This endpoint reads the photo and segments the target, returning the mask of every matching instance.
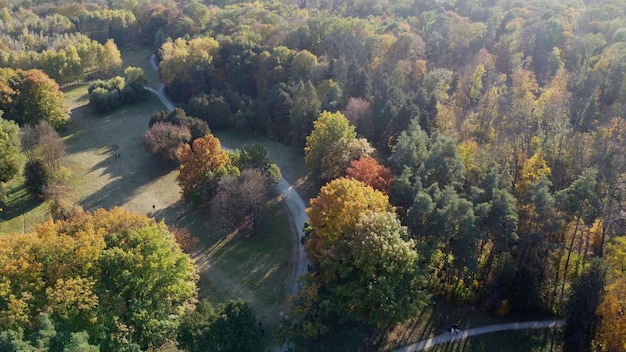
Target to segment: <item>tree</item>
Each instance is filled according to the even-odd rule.
[[[342,234],[326,253],[327,258],[320,262],[319,270],[320,275],[332,298],[340,307],[342,313],[357,320],[383,328],[388,328],[415,316],[428,302],[428,296],[425,290],[426,278],[419,264],[414,242],[408,239],[407,227],[402,226],[393,212],[367,212],[361,216],[356,224],[355,231],[347,231]]]
[[[115,73],[122,67],[122,62],[121,53],[117,47],[113,39],[108,39],[104,44],[101,51],[100,50],[98,59],[100,71],[106,74]]]
[[[594,260],[586,271],[573,282],[566,310],[565,318],[564,339],[564,350],[571,351],[591,351],[591,344],[600,321],[599,316],[595,314],[602,298],[602,293],[606,276],[606,269],[600,260]]]
[[[460,154],[457,143],[451,138],[440,133],[436,133],[431,142],[429,148],[429,152],[427,157],[424,161],[424,167],[420,172],[423,184],[427,186],[435,182],[439,184],[441,189],[448,185],[458,187],[462,185],[465,178],[465,169]]]
[[[181,186],[184,197],[193,199],[198,205],[207,196],[211,197],[216,189],[219,178],[228,173],[231,166],[231,160],[228,152],[222,149],[219,139],[210,134],[192,141],[193,148],[188,144],[183,145],[178,154],[179,165],[178,172],[178,179]]]
[[[360,181],[369,186],[381,192],[386,195],[389,195],[391,187],[395,180],[395,178],[389,168],[379,164],[377,160],[371,157],[363,157],[357,160],[352,160],[349,167],[346,170],[346,177]]]
[[[355,125],[359,133],[363,133],[362,131],[360,122],[365,121],[369,119],[372,113],[372,109],[369,102],[361,98],[350,98],[347,103],[344,111],[344,115],[352,125]]]
[[[388,197],[368,186],[358,181],[339,177],[322,187],[318,196],[311,200],[311,207],[306,210],[309,217],[309,221],[312,231],[307,238],[305,246],[310,260],[316,265],[326,259],[325,254],[344,233],[355,231],[359,218],[368,211],[380,212],[391,211]]]
[[[322,162],[323,158],[327,153],[331,145],[343,137],[348,141],[356,137],[355,127],[349,124],[348,120],[339,112],[336,113],[322,112],[318,118],[314,123],[314,127],[312,132],[306,139],[306,145],[304,149],[305,153],[305,164],[311,169],[314,174],[320,176],[322,169]]]
[[[429,138],[425,131],[423,131],[417,119],[413,119],[410,124],[408,129],[402,132],[398,138],[396,143],[392,149],[389,161],[392,171],[397,175],[401,173],[405,167],[415,172],[422,168],[425,160],[428,155]]]
[[[291,108],[289,114],[289,123],[291,130],[292,139],[291,144],[297,147],[303,147],[306,141],[306,137],[310,134],[313,127],[313,123],[320,113],[320,109],[321,103],[318,98],[317,92],[314,85],[309,81],[300,81],[293,88],[291,103]]]
[[[260,329],[255,315],[249,307],[247,303],[240,301],[230,301],[227,305],[223,305],[219,307],[220,314],[212,326],[208,338],[208,346],[214,346],[215,350],[227,352],[236,352],[240,351],[244,352],[248,352],[258,351],[261,346],[262,331]]]
[[[189,115],[200,118],[205,121],[206,121],[209,126],[214,129],[220,129],[232,127],[233,123],[233,118],[230,106],[223,95],[209,95],[204,94],[191,98],[189,102]]]
[[[192,260],[180,250],[165,225],[145,216],[115,208],[109,211],[101,209],[91,213],[78,213],[67,220],[57,221],[50,220],[40,225],[33,234],[8,235],[0,237],[0,277],[6,289],[1,292],[0,309],[0,325],[14,331],[24,331],[26,336],[32,336],[33,344],[43,345],[50,335],[62,346],[69,342],[72,333],[86,332],[89,336],[88,340],[106,350],[142,350],[159,347],[165,341],[173,338],[180,318],[195,297],[197,276]],[[31,324],[44,309],[48,314],[57,334],[55,335],[42,319],[37,325]],[[80,342],[80,336],[74,336],[74,342]],[[9,281],[16,284],[5,286]]]
[[[19,125],[32,124],[36,124],[41,120],[45,120],[52,126],[57,129],[61,128],[67,124],[70,120],[70,112],[63,99],[63,94],[60,90],[58,84],[47,76],[44,72],[35,69],[26,71],[19,70],[15,71],[6,69],[10,78],[8,87],[11,91],[8,100],[0,99],[0,110],[4,110],[7,118],[16,121]]]
[[[42,120],[38,124],[34,125],[27,124],[23,126],[20,138],[22,147],[29,161],[40,159],[45,162],[49,170],[56,172],[59,170],[58,160],[65,155],[65,145],[61,140],[60,136],[47,121]]]
[[[68,342],[65,346],[63,352],[99,352],[100,350],[99,346],[89,344],[89,337],[88,332],[82,331],[80,332],[73,332]]]
[[[277,183],[282,177],[279,167],[269,159],[269,154],[267,148],[259,143],[248,145],[244,145],[241,150],[237,150],[233,153],[231,155],[233,162],[240,170],[249,169],[259,169],[266,176],[267,176],[270,182]]]
[[[156,123],[160,122],[163,123],[168,123],[177,126],[182,126],[188,128],[191,134],[191,142],[198,138],[201,138],[211,133],[209,126],[207,123],[199,118],[188,116],[183,108],[175,107],[173,111],[164,110],[153,113],[149,122],[149,127],[152,127]]]
[[[43,196],[45,188],[50,181],[51,176],[49,170],[46,166],[41,160],[37,159],[38,160],[27,162],[24,169],[25,183],[26,187],[32,195],[39,197]]]
[[[218,216],[223,226],[227,233],[235,228],[245,226],[248,217],[252,226],[253,231],[257,229],[258,223],[266,203],[269,199],[269,181],[267,176],[261,173],[260,169],[243,169],[240,176],[228,175],[221,178],[217,187],[216,194],[212,201],[211,206],[212,212]]]
[[[12,179],[19,171],[22,162],[20,152],[21,152],[20,131],[19,126],[15,122],[3,119],[2,116],[2,112],[0,109],[0,182],[6,182]]]
[[[191,255],[195,252],[199,243],[199,238],[192,236],[186,228],[180,228],[173,225],[168,225],[168,231],[173,234],[176,241],[181,248],[184,253]]]
[[[327,150],[322,159],[322,163],[321,168],[322,172],[320,176],[324,180],[328,181],[335,178],[345,175],[346,170],[352,161],[357,159],[369,157],[374,151],[374,149],[365,138],[359,138],[347,139],[342,137],[331,145]]]
[[[191,352],[199,352],[207,349],[226,352],[234,351],[258,351],[262,343],[262,331],[253,312],[245,302],[239,301],[231,301],[226,304],[220,304],[216,309],[206,300],[201,300],[194,311],[190,312],[183,317],[178,333],[178,341],[180,346]]]
[[[581,231],[583,225],[592,223],[598,215],[601,203],[596,193],[596,185],[597,169],[589,168],[584,171],[569,187],[556,193],[557,204],[564,214],[566,218],[566,222],[571,218],[575,223],[572,233],[570,242],[567,248],[567,255],[563,275],[564,277],[562,281],[560,299],[562,302],[565,292],[565,286],[566,282],[565,278],[568,274],[568,270],[574,245]],[[562,248],[561,253],[564,253]]]
[[[613,239],[606,245],[605,259],[608,272],[607,279],[607,283],[605,287],[605,294],[600,304],[597,309],[596,313],[601,319],[594,343],[602,347],[602,350],[607,351],[615,352],[623,350],[626,346],[626,316],[624,312],[626,305],[626,277],[624,268],[626,261],[626,238],[618,237]]]
[[[168,123],[163,123],[157,122],[144,134],[143,139],[144,145],[149,153],[153,155],[164,159],[170,162],[177,160],[177,153],[183,145],[191,140],[191,134],[188,128],[183,126],[175,126]]]

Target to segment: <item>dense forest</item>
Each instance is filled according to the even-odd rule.
[[[292,310],[284,331],[298,349],[325,349],[324,336],[339,326],[365,326],[382,332],[414,316],[434,295],[452,302],[470,303],[499,316],[514,311],[542,310],[564,317],[563,349],[569,351],[599,350],[614,351],[626,349],[624,208],[626,165],[626,2],[618,0],[586,1],[425,0],[403,1],[288,0],[247,3],[232,1],[167,1],[49,2],[0,0],[0,68],[0,108],[3,112],[0,132],[0,181],[8,181],[18,172],[19,128],[43,120],[60,130],[70,117],[58,101],[58,86],[120,75],[120,48],[149,45],[158,56],[160,76],[169,97],[189,116],[205,121],[212,130],[230,128],[255,131],[300,150],[315,181],[322,185],[318,196],[311,200],[305,246],[312,266],[301,291],[292,298]],[[241,167],[209,135],[198,139],[178,128],[183,195],[198,204],[216,196],[219,177],[236,173],[227,166]],[[0,283],[0,322],[26,299],[3,271]],[[204,146],[210,150],[215,167],[202,171],[203,181],[189,161]],[[157,326],[136,332],[138,348],[155,347],[161,340],[150,334]],[[15,320],[8,328],[36,335],[45,322],[29,325],[28,320]],[[89,336],[89,341],[112,347],[114,336]],[[95,291],[98,287],[90,276],[78,284]],[[73,330],[60,340],[77,340]],[[146,223],[152,234],[159,226]],[[51,305],[35,297],[33,303]]]

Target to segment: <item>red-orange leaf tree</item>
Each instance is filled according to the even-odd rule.
[[[369,186],[381,192],[386,195],[388,195],[392,184],[395,180],[395,178],[391,172],[390,169],[378,163],[376,159],[369,157],[353,160],[350,166],[346,170],[347,177],[360,181]]]
[[[231,166],[231,160],[228,152],[222,149],[219,139],[209,133],[205,137],[194,140],[192,146],[188,144],[184,144],[178,154],[178,158],[180,165],[178,171],[178,178],[184,197],[197,201],[201,201],[216,188],[220,175],[228,174]]]

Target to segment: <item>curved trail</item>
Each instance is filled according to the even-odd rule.
[[[302,198],[297,192],[294,187],[283,178],[275,186],[278,191],[285,202],[289,210],[296,229],[297,239],[296,265],[291,292],[292,296],[299,290],[298,278],[306,273],[309,263],[301,241],[304,236],[304,224],[308,220],[308,216],[305,211],[306,207]],[[463,330],[454,335],[447,333],[394,350],[394,352],[408,352],[421,351],[437,345],[465,339],[474,336],[490,333],[511,330],[535,329],[556,327],[564,324],[563,320],[551,320],[549,321],[538,321],[517,323],[499,324],[480,327]],[[158,90],[148,87],[143,87],[157,96],[166,108],[170,111],[174,110],[174,105],[164,93],[164,86],[162,82]],[[151,67],[158,72],[158,66],[156,62],[156,58],[153,53],[150,58]],[[286,350],[286,345],[278,347],[278,350]]]
[[[553,328],[564,324],[564,320],[549,320],[547,321],[537,321],[500,324],[478,327],[460,331],[456,334],[447,333],[410,345],[394,350],[394,352],[408,352],[421,351],[437,345],[462,340],[474,336],[491,333],[504,331],[532,329]]]
[[[286,204],[293,220],[297,235],[296,242],[297,242],[296,263],[295,272],[293,276],[293,282],[290,294],[294,294],[299,290],[298,278],[306,273],[309,263],[301,241],[304,236],[304,223],[308,220],[308,216],[305,211],[306,207],[304,201],[292,185],[291,186],[283,177],[275,186]],[[162,82],[158,90],[148,87],[143,88],[156,95],[166,108],[170,111],[174,111],[174,105],[164,93],[164,86]],[[151,67],[158,72],[158,66],[156,62],[156,57],[153,53],[149,59]]]

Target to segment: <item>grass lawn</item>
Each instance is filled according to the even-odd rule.
[[[25,233],[32,232],[36,226],[44,221],[48,218],[48,207],[39,200],[32,198],[26,189],[23,184],[24,180],[23,176],[19,175],[9,182],[6,187],[7,202],[2,212],[0,212],[0,234],[15,233]]]
[[[247,301],[255,311],[259,320],[266,326],[276,329],[280,320],[287,312],[286,298],[289,291],[290,276],[294,269],[290,254],[295,242],[291,233],[291,227],[287,226],[289,217],[288,208],[276,199],[268,205],[257,233],[253,234],[249,232],[240,233],[234,232],[227,236],[216,235],[204,238],[203,249],[196,254],[196,262],[200,271],[209,279],[200,282],[200,296],[208,298],[212,302],[220,302],[232,298]],[[290,237],[293,241],[285,241]]]
[[[194,257],[200,270],[199,294],[215,303],[241,298],[249,303],[270,333],[286,309],[287,289],[293,270],[292,248],[295,244],[287,207],[276,199],[269,203],[258,235],[232,234],[225,238],[218,236],[206,214],[196,209],[181,199],[180,188],[176,181],[176,166],[148,155],[142,143],[142,137],[147,129],[151,113],[165,109],[158,99],[152,96],[144,102],[130,106],[124,106],[112,112],[100,114],[88,107],[87,84],[64,87],[65,100],[72,110],[72,121],[62,135],[68,154],[60,160],[62,166],[71,170],[70,182],[73,190],[69,198],[87,210],[119,206],[132,211],[149,215],[170,224],[186,228],[195,236],[200,238],[203,245]],[[0,222],[0,232],[28,232],[47,218],[47,206],[29,198],[19,178],[8,185],[9,203],[2,215],[4,221]],[[135,49],[121,53],[126,65],[142,68],[150,86],[158,87],[158,77],[148,64],[149,49]],[[117,159],[114,153],[121,153]]]

